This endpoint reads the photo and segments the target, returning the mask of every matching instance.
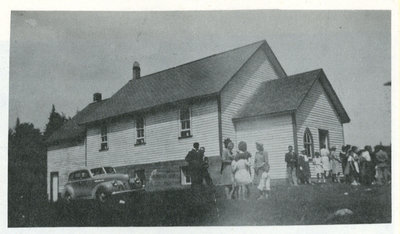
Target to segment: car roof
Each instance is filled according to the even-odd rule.
[[[74,170],[69,173],[69,174],[79,171],[86,170],[90,171],[91,169],[102,168],[108,167],[115,168],[111,166],[99,166],[97,167],[91,167],[93,168],[86,167],[82,167]]]

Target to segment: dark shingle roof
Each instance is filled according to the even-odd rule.
[[[140,79],[131,80],[110,98],[97,103],[92,103],[87,106],[46,140],[49,143],[77,138],[84,136],[85,132],[84,124],[139,111],[182,100],[217,95],[225,85],[241,68],[260,47],[264,50],[275,71],[279,77],[286,77],[286,74],[266,41],[263,40],[221,53],[213,55],[185,64],[165,70],[141,77]]]
[[[315,70],[290,76],[280,79],[276,79],[264,82],[258,89],[247,105],[244,105],[242,109],[234,116],[234,120],[250,117],[274,114],[295,111],[301,104],[316,80],[319,78],[328,96],[331,100],[343,124],[350,121],[349,117],[344,109],[332,87],[326,77],[322,69]]]
[[[83,117],[87,115],[104,103],[107,99],[104,99],[103,101],[91,103],[88,105],[82,110],[77,113],[72,119],[68,121],[61,127],[50,136],[46,141],[48,143],[52,143],[58,141],[62,141],[86,136],[85,135],[85,126],[79,125],[78,124],[83,118]]]
[[[84,124],[146,109],[165,104],[187,99],[214,95],[218,94],[223,87],[258,49],[263,46],[277,73],[282,77],[286,75],[276,58],[267,44],[265,40],[258,42],[188,63],[159,72],[144,76],[139,79],[131,80],[102,105],[86,115],[79,122],[79,124]]]

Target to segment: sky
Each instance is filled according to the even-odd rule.
[[[268,43],[288,75],[299,73],[320,68],[323,69],[349,115],[351,122],[344,125],[345,143],[361,146],[391,143],[390,87],[382,85],[391,80],[391,39],[390,11],[300,11],[259,10],[255,11],[119,12],[12,12],[11,17],[9,99],[9,128],[14,127],[17,116],[23,122],[30,122],[43,131],[53,103],[58,111],[72,117],[91,102],[93,93],[100,92],[107,99],[132,78],[132,65],[135,60],[140,63],[142,76],[201,58],[265,39]]]

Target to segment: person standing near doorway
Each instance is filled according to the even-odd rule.
[[[322,163],[323,164],[324,176],[323,183],[326,183],[325,177],[326,179],[331,173],[330,174],[331,170],[330,159],[329,160],[330,153],[329,151],[326,147],[326,145],[323,145],[322,149],[320,151]]]
[[[285,154],[285,161],[287,164],[287,178],[288,184],[296,186],[298,185],[297,180],[296,172],[297,166],[297,156],[294,151],[293,153],[293,148],[292,146],[288,146],[288,150],[289,152]]]

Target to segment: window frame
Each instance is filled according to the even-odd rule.
[[[192,110],[191,106],[184,106],[180,108],[179,107],[178,120],[179,128],[178,139],[189,138],[193,136],[192,119]],[[187,109],[188,113],[188,118],[184,119],[180,118],[182,117],[182,111]],[[189,123],[187,128],[183,128],[183,123],[184,121]],[[184,132],[188,132],[188,134],[183,134]]]
[[[304,132],[303,139],[303,143],[305,150],[306,148],[306,153],[308,157],[314,157],[314,142],[312,134],[309,128],[306,128]],[[308,142],[306,141],[307,135],[310,141],[311,142]],[[310,149],[308,148],[309,146],[310,148]]]
[[[101,139],[100,146],[100,150],[98,151],[107,151],[109,149],[108,144],[108,131],[109,133],[108,126],[105,124],[103,124],[100,128],[100,141]],[[105,132],[104,130],[105,128]]]
[[[135,128],[135,146],[144,145],[146,144],[146,130],[145,132],[146,126],[146,121],[144,116],[140,116],[136,118],[134,122]],[[143,124],[142,128],[138,128],[138,123],[140,118],[143,122]],[[144,132],[142,132],[143,136],[142,137],[138,137],[138,132],[140,130]]]

